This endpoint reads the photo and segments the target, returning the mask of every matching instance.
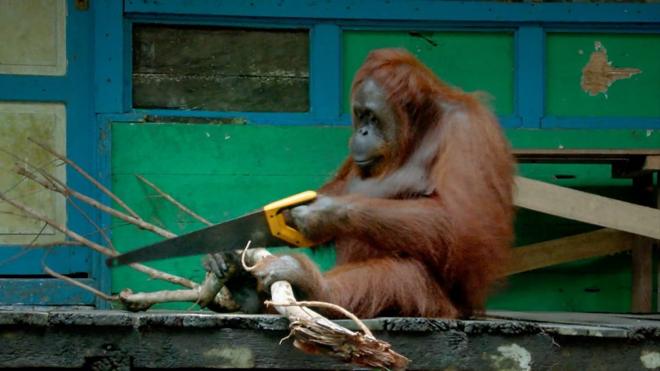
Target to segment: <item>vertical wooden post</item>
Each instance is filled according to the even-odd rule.
[[[638,313],[649,313],[652,309],[653,279],[653,247],[654,241],[648,238],[636,236],[632,252],[632,296],[631,311]],[[639,203],[648,206],[655,206],[654,193],[653,173],[639,175],[633,178],[633,186]]]
[[[654,191],[655,191],[654,198],[654,202],[656,207],[660,209],[660,172],[656,172],[656,183]],[[656,306],[656,311],[660,312],[660,265],[657,269],[658,271],[657,275],[656,292],[657,301]],[[654,263],[657,259],[658,253],[660,253],[660,240],[655,240],[654,249]]]

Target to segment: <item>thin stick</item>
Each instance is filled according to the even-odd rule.
[[[125,294],[121,301],[128,303],[132,303],[142,305],[150,305],[167,302],[198,302],[200,294],[196,289],[181,289],[179,290],[164,290],[152,292],[145,292]]]
[[[43,169],[47,166],[53,164],[58,160],[54,159],[41,166],[31,164],[14,153],[7,150],[3,148],[0,148],[0,152],[4,153],[11,157],[15,160],[25,164],[26,165],[38,169]],[[7,189],[3,190],[3,192],[8,193],[10,192],[22,184],[26,180],[22,177],[20,180],[11,186]],[[9,169],[2,167],[0,169],[8,171]],[[58,167],[64,164],[59,164],[54,167]]]
[[[80,193],[63,184],[53,184],[53,182],[57,183],[60,181],[47,174],[40,174],[49,180],[38,179],[34,174],[22,168],[19,168],[15,170],[17,174],[27,177],[47,189],[61,194],[65,196],[72,196],[89,205],[120,219],[135,225],[140,228],[154,233],[166,238],[175,238],[175,234],[157,226],[147,222],[140,218],[136,218],[126,214],[111,207],[105,205],[86,195]]]
[[[111,240],[106,232],[76,203],[70,197],[66,197],[68,203],[72,205],[85,219],[89,223],[93,226],[100,235],[106,242],[110,249],[116,250]]]
[[[403,369],[410,363],[408,359],[392,350],[390,344],[373,337],[368,329],[363,333],[351,331],[335,323],[306,307],[293,304],[298,302],[295,298],[291,285],[285,281],[276,281],[270,287],[272,303],[285,303],[284,306],[273,305],[280,314],[287,316],[290,322],[289,328],[295,339],[294,346],[306,352],[329,354],[345,361],[371,367]],[[271,255],[266,249],[253,249],[246,253],[247,259],[251,264],[256,264],[261,260]]]
[[[54,228],[63,233],[73,240],[78,242],[104,255],[112,257],[117,256],[118,252],[107,248],[88,239],[70,230],[61,224],[54,221],[36,211],[9,198],[4,193],[0,193],[0,199],[19,209],[34,219],[47,223]],[[198,284],[190,280],[148,267],[141,264],[134,263],[129,266],[141,272],[146,274],[155,279],[159,279],[190,288],[196,288]]]
[[[139,215],[135,212],[126,204],[118,197],[80,167],[76,163],[69,159],[65,156],[57,152],[50,147],[37,141],[32,138],[28,137],[28,140],[37,145],[52,155],[65,162],[84,177],[105,194],[113,200],[125,210],[133,217],[137,219],[141,219]]]
[[[48,266],[44,265],[43,268],[46,273],[54,277],[65,281],[71,284],[81,288],[87,291],[92,293],[98,297],[103,299],[107,301],[114,301],[118,300],[118,296],[111,296],[104,293],[88,285],[82,283],[77,280],[71,278],[51,270]]]
[[[161,189],[147,179],[140,175],[135,175],[138,179],[150,187],[154,190],[165,199],[173,204],[178,208],[192,217],[203,223],[208,226],[214,225],[211,222],[194,212],[179,202],[170,195],[161,190]]]
[[[249,240],[246,245],[244,249],[241,254],[241,264],[244,269],[249,272],[255,269],[257,265],[256,263],[252,266],[248,266],[246,262],[245,261],[245,256],[251,244],[251,240]]]
[[[193,289],[171,290],[165,290],[152,292],[134,293],[129,289],[122,290],[119,296],[119,301],[121,302],[131,310],[145,310],[153,304],[176,301],[179,302],[191,302],[199,305],[202,307],[209,307],[210,303],[215,306],[223,308],[228,311],[235,311],[241,308],[232,298],[230,293],[223,284],[223,281],[213,273],[207,272],[204,282],[198,287]]]
[[[359,318],[349,311],[342,307],[338,305],[326,302],[316,301],[296,301],[285,303],[276,303],[272,301],[265,301],[266,306],[297,306],[316,307],[325,308],[333,310],[342,314],[356,323],[356,324],[365,335],[370,337],[375,338],[372,333],[368,328]]]

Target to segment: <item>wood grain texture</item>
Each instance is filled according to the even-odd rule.
[[[607,255],[629,250],[633,247],[634,236],[628,233],[609,229],[600,230],[519,247],[513,250],[512,262],[506,274],[510,275],[572,261]]]
[[[7,339],[0,348],[0,368],[60,368],[64,366],[88,369],[196,368],[213,369],[217,368],[292,369],[356,369],[352,365],[336,362],[331,358],[303,353],[293,347],[290,339],[280,342],[289,332],[286,319],[278,316],[154,311],[146,313],[130,313],[119,311],[14,310],[0,311],[0,338]],[[562,370],[641,369],[640,356],[658,348],[660,341],[658,325],[637,316],[627,321],[619,317],[605,314],[575,315],[542,313],[538,315],[510,312],[486,313],[497,319],[449,320],[426,318],[381,318],[364,321],[376,337],[387,341],[412,360],[409,370],[498,370],[553,369],[560,365]],[[342,325],[351,325],[350,321],[337,321]]]
[[[634,204],[547,183],[522,177],[517,177],[516,182],[517,187],[515,201],[517,206],[569,219],[632,233],[660,240],[660,210]]]
[[[309,109],[309,43],[307,30],[250,29],[161,25],[135,25],[133,35],[134,50],[133,61],[133,106],[141,108],[173,108],[203,110],[268,112],[303,112]]]
[[[636,236],[632,252],[632,294],[631,311],[639,313],[648,313],[652,311],[653,305],[653,270],[654,266],[653,255],[654,240],[640,236]],[[649,206],[654,208],[658,206],[656,201],[654,192],[656,187],[654,183],[653,174],[644,174],[633,178],[633,186],[635,190],[635,195],[639,204]]]

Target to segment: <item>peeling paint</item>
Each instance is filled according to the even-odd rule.
[[[251,349],[244,347],[238,347],[234,348],[228,347],[223,348],[219,348],[208,350],[202,354],[208,363],[219,362],[217,367],[226,367],[228,366],[240,368],[251,368],[255,366],[254,355]]]
[[[490,358],[494,369],[501,370],[531,371],[532,357],[530,352],[524,348],[514,343],[506,346],[499,346],[497,349],[499,353],[498,355],[491,355]]]
[[[658,352],[646,351],[642,351],[642,355],[640,359],[643,365],[646,369],[656,369],[660,368],[660,353]]]
[[[612,62],[608,60],[607,49],[597,40],[594,44],[595,51],[592,52],[588,62],[582,70],[581,87],[585,92],[592,96],[602,93],[607,97],[606,93],[609,87],[617,80],[629,79],[633,76],[642,72],[639,68],[622,68],[612,67]]]

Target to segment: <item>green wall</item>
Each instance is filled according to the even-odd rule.
[[[112,125],[112,183],[114,191],[147,220],[179,233],[201,228],[201,224],[179,211],[137,180],[136,173],[144,176],[197,212],[213,221],[222,221],[255,209],[272,200],[303,190],[316,188],[330,177],[345,155],[349,129],[337,127],[308,127],[186,124],[152,124],[122,123]],[[611,257],[587,260],[512,276],[506,286],[490,301],[490,308],[518,310],[607,311],[628,311],[630,299],[630,258],[627,253]],[[655,131],[557,130],[510,130],[506,133],[515,147],[564,148],[651,148],[660,144],[660,133]],[[611,180],[609,167],[589,165],[520,165],[522,175],[625,199],[629,197],[630,180]],[[517,244],[521,245],[589,230],[593,227],[521,210],[516,224]],[[129,288],[150,291],[172,286],[157,281],[149,280],[143,275],[126,268],[113,269],[113,291]],[[160,239],[116,220],[113,226],[113,240],[120,251],[125,251]],[[200,256],[153,262],[154,267],[201,280]],[[315,259],[326,268],[334,262],[334,254],[326,249],[315,255]],[[555,180],[556,174],[575,175],[574,179]],[[168,306],[185,310],[190,304]]]
[[[660,117],[660,36],[649,34],[576,34],[552,33],[547,35],[547,64],[546,79],[547,83],[546,106],[547,114],[554,116],[642,117]],[[606,94],[590,95],[584,92],[580,85],[583,67],[588,63],[591,54],[595,49],[596,41],[607,51],[608,60],[614,68],[635,68],[641,71],[627,79],[615,81],[607,90]]]
[[[514,42],[512,33],[460,32],[410,32],[388,31],[348,31],[343,33],[343,77],[344,111],[349,113],[350,86],[355,72],[363,62],[370,50],[385,47],[405,48],[414,54],[427,65],[443,80],[468,92],[477,91],[487,92],[492,98],[491,104],[498,115],[508,115],[513,113],[513,78],[514,74],[513,57]]]
[[[135,178],[136,174],[143,175],[199,213],[217,223],[257,208],[270,201],[303,190],[316,188],[329,178],[345,156],[349,131],[347,127],[310,127],[192,124],[167,124],[117,123],[112,126],[112,184],[115,191],[148,220],[178,233],[194,230],[202,226],[160,198]],[[590,117],[660,117],[660,36],[648,34],[549,33],[546,38],[545,107],[547,116]],[[385,47],[400,47],[408,49],[434,70],[442,79],[467,91],[486,91],[492,96],[491,105],[500,116],[516,116],[514,85],[514,34],[507,32],[428,32],[347,30],[343,32],[342,60],[343,112],[349,112],[348,96],[352,77],[370,50]],[[516,275],[511,278],[490,301],[489,308],[517,310],[578,311],[628,311],[630,306],[630,254],[624,253],[610,257],[585,260]],[[660,133],[652,130],[508,130],[507,134],[515,148],[660,148]],[[519,165],[519,172],[525,176],[621,199],[633,199],[629,179],[611,179],[610,167],[603,165],[524,165]],[[588,231],[594,227],[521,209],[516,220],[516,246]],[[607,94],[590,95],[581,89],[582,70],[588,62],[597,41],[606,49],[612,66],[637,68],[642,71],[628,79],[616,81],[608,87]],[[156,237],[115,220],[113,227],[113,239],[120,250],[124,251],[156,241]],[[113,289],[119,290],[125,287],[149,291],[169,286],[124,268],[113,270]],[[156,267],[197,279],[202,277],[200,256],[154,262]],[[335,262],[332,248],[312,254],[325,270]]]

